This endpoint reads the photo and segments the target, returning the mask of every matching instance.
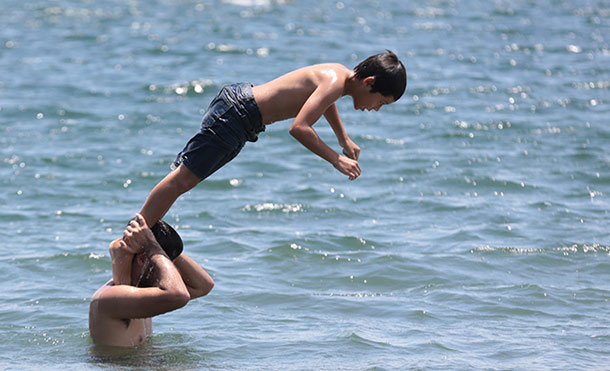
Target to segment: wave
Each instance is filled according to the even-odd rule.
[[[265,203],[252,205],[248,204],[242,208],[242,211],[250,212],[252,211],[260,213],[263,212],[280,212],[288,214],[289,213],[299,213],[305,211],[305,208],[301,203],[289,204]]]
[[[574,244],[567,246],[552,248],[533,248],[511,247],[503,247],[486,245],[470,250],[470,253],[488,253],[486,252],[516,255],[538,254],[557,253],[561,253],[562,255],[579,254],[583,255],[590,254],[605,254],[610,255],[610,246],[602,245],[598,243],[594,243],[590,244]]]
[[[165,95],[194,96],[204,94],[208,89],[215,92],[221,87],[212,81],[207,79],[202,79],[198,80],[195,80],[179,83],[167,85],[162,85],[150,84],[144,88],[149,92],[155,94],[161,93]]]

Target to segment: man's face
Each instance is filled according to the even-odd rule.
[[[133,259],[131,267],[131,271],[132,283],[135,287],[136,284],[143,279],[143,275],[148,267],[148,259],[144,253],[140,253],[133,256]]]

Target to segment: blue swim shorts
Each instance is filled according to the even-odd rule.
[[[203,119],[200,131],[190,139],[184,148],[178,155],[171,168],[177,168],[180,164],[184,165],[202,180],[206,178],[235,157],[241,150],[247,141],[254,142],[258,139],[258,133],[263,132],[265,129],[259,109],[252,92],[252,86],[249,82],[224,86],[211,103]]]

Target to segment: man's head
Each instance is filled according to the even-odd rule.
[[[386,52],[380,53],[369,57],[356,66],[354,70],[356,78],[369,86],[371,94],[378,93],[387,100],[380,103],[387,104],[397,101],[403,94],[406,88],[407,82],[407,78],[406,71],[403,64],[393,52],[387,50]],[[356,107],[362,109],[366,108],[371,109],[377,109],[381,106],[366,107],[361,105]]]
[[[160,220],[151,228],[151,230],[155,238],[161,247],[172,261],[176,259],[183,251],[183,242],[177,231],[164,221]],[[148,287],[153,285],[153,282],[156,278],[155,272],[152,272],[148,263],[148,259],[144,253],[135,254],[132,266],[132,282],[139,287]]]
[[[178,233],[168,224],[160,219],[151,229],[155,238],[165,252],[172,261],[176,258],[182,253],[183,249],[183,243]]]

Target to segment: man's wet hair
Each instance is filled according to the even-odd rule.
[[[177,231],[164,221],[160,220],[151,228],[152,233],[159,244],[168,256],[171,261],[173,261],[183,252],[183,242]],[[136,285],[138,287],[152,287],[158,279],[150,266],[147,270],[142,273]]]
[[[183,243],[181,238],[175,229],[168,224],[162,220],[159,220],[151,229],[153,234],[159,244],[168,256],[172,262],[174,260],[183,252]]]
[[[361,80],[371,76],[375,78],[373,85],[371,87],[371,93],[379,92],[384,96],[390,96],[394,98],[394,101],[398,101],[405,91],[407,83],[407,77],[405,67],[395,54],[391,50],[386,50],[386,52],[380,53],[369,57],[353,68],[357,78]]]

